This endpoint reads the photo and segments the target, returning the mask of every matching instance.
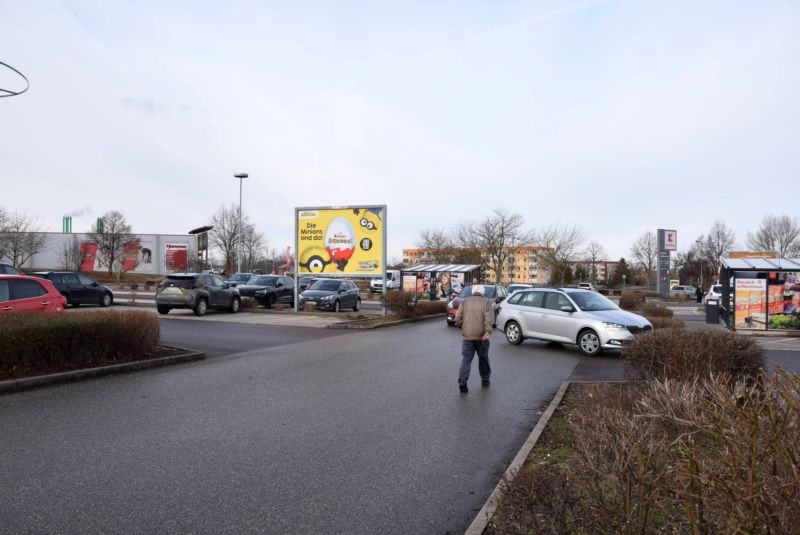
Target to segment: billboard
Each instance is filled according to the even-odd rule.
[[[764,279],[743,279],[737,278],[735,282],[735,329],[743,329],[766,330],[767,326],[767,281]]]
[[[297,273],[319,273],[348,276],[381,276],[385,269],[386,205],[376,206],[300,208],[295,209]]]
[[[166,272],[173,272],[186,271],[188,267],[188,259],[189,247],[187,243],[166,243],[164,249],[164,266]]]

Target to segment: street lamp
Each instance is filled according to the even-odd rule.
[[[239,205],[239,216],[237,243],[238,247],[237,258],[237,272],[241,272],[242,241],[242,183],[244,178],[248,178],[248,173],[238,173],[233,176],[240,180]]]
[[[698,247],[698,257],[700,265],[700,287],[702,291],[703,285],[703,264],[702,253],[700,249]],[[699,246],[701,247],[702,246],[701,241],[700,239],[697,239],[695,243]]]

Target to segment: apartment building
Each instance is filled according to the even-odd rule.
[[[502,283],[507,284],[516,283],[539,284],[548,282],[549,276],[541,266],[539,260],[539,254],[545,248],[532,246],[520,248],[499,267]],[[424,249],[403,249],[403,261],[406,265],[411,266],[433,262],[429,251]],[[496,272],[499,266],[494,266],[484,254],[484,263],[485,269],[481,277],[486,281],[496,281]],[[455,253],[450,260],[455,260]]]

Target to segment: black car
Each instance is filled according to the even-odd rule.
[[[93,280],[89,277],[81,273],[63,271],[65,272],[35,272],[30,275],[50,280],[59,292],[65,297],[67,305],[76,306],[83,304],[95,304],[104,307],[110,306],[113,302],[113,291],[108,287],[100,284]]]
[[[20,275],[22,274],[18,269],[13,266],[9,264],[4,263],[0,263],[0,274],[16,275]]]
[[[253,273],[236,273],[230,277],[226,282],[232,287],[238,287],[239,285],[243,285],[247,283],[254,275]]]
[[[219,275],[200,273],[170,274],[159,283],[156,293],[156,301],[157,309],[160,314],[167,314],[172,308],[191,308],[197,316],[203,316],[209,308],[224,309],[236,314],[240,307],[240,296],[238,290],[229,286]]]
[[[304,276],[299,279],[298,287],[300,292],[304,291],[315,282],[320,278],[308,276]]]
[[[326,279],[319,279],[309,288],[299,296],[299,304],[301,308],[308,304],[314,304],[318,310],[330,310],[337,312],[342,308],[351,308],[355,311],[359,310],[361,306],[361,301],[358,288],[352,281],[348,280]]]
[[[258,275],[253,277],[245,284],[237,287],[242,297],[253,297],[259,305],[269,308],[275,303],[283,303],[292,305],[294,301],[294,281],[290,277],[274,275]]]

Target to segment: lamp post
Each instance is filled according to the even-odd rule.
[[[237,238],[237,272],[241,272],[242,241],[242,187],[243,179],[248,177],[248,173],[238,173],[233,176],[240,180],[239,203],[238,225]]]
[[[623,273],[622,275],[623,287],[623,293],[624,293],[626,285],[626,274]]]
[[[698,247],[698,255],[700,266],[700,286],[702,292],[703,284],[703,264],[702,253]],[[701,241],[699,238],[695,243],[699,246],[701,246]]]

